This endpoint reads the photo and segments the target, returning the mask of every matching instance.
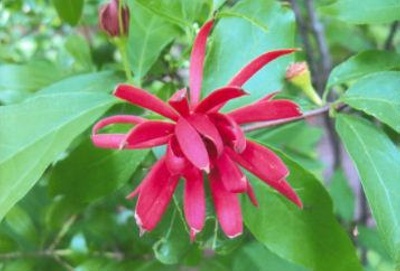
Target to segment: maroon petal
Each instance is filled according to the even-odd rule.
[[[241,124],[259,121],[264,121],[281,119],[285,118],[296,117],[302,115],[300,109],[297,104],[291,101],[287,100],[268,100],[259,102],[240,108],[227,114],[234,119],[236,123]]]
[[[92,134],[91,139],[93,143],[96,147],[110,149],[120,149],[121,145],[125,142],[126,136],[126,134],[100,134],[98,135],[93,135]]]
[[[131,124],[135,125],[143,122],[147,120],[145,119],[137,116],[129,115],[118,115],[109,117],[102,119],[95,124],[92,129],[92,134],[96,134],[98,130],[99,130],[107,126],[114,124]]]
[[[217,151],[218,156],[222,153],[223,149],[224,148],[222,139],[218,131],[213,122],[211,122],[211,121],[207,115],[199,114],[193,114],[188,119],[189,123],[204,137],[210,140],[214,145]]]
[[[242,193],[247,191],[247,184],[248,182],[246,177],[234,162],[230,159],[228,155],[223,152],[216,161],[216,167],[219,173],[220,180],[221,180],[225,188],[228,192],[237,193]]]
[[[301,207],[302,205],[301,201],[294,190],[290,186],[284,178],[290,173],[282,160],[273,152],[265,147],[250,141],[247,141],[246,149],[240,154],[238,154],[228,148],[225,150],[231,158],[273,188]]]
[[[258,57],[253,60],[238,72],[231,80],[228,84],[230,86],[235,86],[240,87],[244,85],[252,76],[267,64],[275,59],[279,57],[293,52],[297,50],[295,49],[281,49],[283,50],[278,50],[272,51],[265,53]]]
[[[187,168],[189,164],[187,160],[183,155],[179,149],[179,146],[177,141],[175,137],[172,137],[167,147],[166,154],[166,165],[168,169],[172,175],[180,175]]]
[[[243,230],[242,214],[241,213],[240,203],[238,199],[237,194],[226,191],[222,182],[219,175],[218,170],[214,170],[209,174],[210,182],[211,192],[217,216],[219,222],[223,231],[229,238],[233,238],[238,236],[242,234]]]
[[[203,177],[201,171],[193,167],[184,174],[185,181],[184,196],[184,211],[185,217],[190,229],[190,236],[192,241],[194,241],[195,235],[203,229],[205,220],[206,209],[205,194],[203,182]]]
[[[223,87],[225,88],[221,88],[214,91],[199,103],[195,109],[195,112],[200,112],[204,113],[214,109],[216,111],[223,107],[229,100],[243,96],[247,94],[245,91],[240,88],[234,87]]]
[[[178,91],[169,99],[168,103],[178,112],[183,116],[188,116],[190,112],[190,109],[187,97],[187,91],[186,89],[182,89]]]
[[[155,228],[155,227],[160,220],[170,201],[178,183],[179,177],[171,177],[165,165],[164,157],[162,158],[152,168],[141,185],[138,200],[136,205],[135,216],[136,221],[142,232],[146,231],[150,231]]]
[[[212,28],[213,24],[213,20],[210,20],[202,26],[194,42],[191,54],[190,63],[190,73],[189,77],[190,95],[192,105],[197,104],[200,98],[201,89],[203,74],[203,66],[204,62],[207,38]]]
[[[256,196],[254,192],[254,190],[251,184],[250,183],[249,181],[247,184],[247,194],[249,198],[253,205],[257,207],[259,206]]]
[[[226,115],[218,113],[212,113],[208,114],[214,123],[226,144],[234,148],[236,152],[241,153],[246,147],[246,139],[244,134],[240,127],[234,120],[234,119]]]
[[[177,123],[175,128],[175,132],[177,140],[183,153],[186,157],[193,165],[199,169],[204,171],[209,172],[210,164],[208,155],[207,150],[203,141],[200,135],[190,123],[184,118],[180,118]]]
[[[147,148],[165,144],[167,143],[174,132],[175,124],[166,122],[158,121],[147,121],[138,125],[132,130],[131,130],[127,136],[125,144],[128,148]]]
[[[144,90],[130,85],[125,84],[121,84],[117,86],[115,92],[114,90],[114,95],[119,98],[126,100],[137,106],[145,108],[164,116],[173,120],[178,120],[178,115],[170,106],[160,99]]]

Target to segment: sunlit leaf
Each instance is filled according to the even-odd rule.
[[[287,260],[316,271],[352,271],[361,270],[355,249],[345,231],[340,226],[333,213],[332,203],[327,192],[319,181],[310,173],[286,156],[281,155],[290,172],[289,181],[298,193],[305,206],[302,210],[275,192],[271,191],[265,184],[255,178],[251,177],[259,202],[259,208],[255,208],[247,199],[242,200],[245,223],[256,239],[263,244],[272,252]]]
[[[7,213],[9,209],[29,191],[45,170],[69,145],[74,138],[85,130],[115,102],[109,95],[93,93],[70,93],[68,94],[57,94],[38,96],[27,101],[22,104],[0,107],[0,220]]]
[[[355,80],[372,73],[382,71],[389,70],[400,67],[400,55],[394,52],[373,50],[362,52],[348,59],[337,66],[333,69],[329,77],[327,85],[328,88],[336,85],[348,82],[352,80]]]
[[[366,120],[341,114],[337,116],[336,128],[346,148],[357,168],[373,216],[377,223],[378,229],[385,245],[393,259],[399,264],[400,262],[400,215],[400,202],[398,199],[398,191],[400,191],[400,184],[399,180],[400,172],[400,151],[381,130],[378,129]]]
[[[368,114],[373,116],[390,126],[399,133],[400,131],[400,72],[381,72],[361,79],[347,90],[342,99],[343,101],[352,107],[363,111]]]

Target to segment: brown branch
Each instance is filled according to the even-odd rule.
[[[303,43],[306,57],[307,61],[309,64],[311,69],[311,73],[315,75],[316,69],[314,55],[314,51],[311,45],[309,37],[307,25],[301,13],[300,8],[298,4],[298,0],[290,0],[291,6],[295,15],[296,22],[298,26],[299,33]]]
[[[325,37],[325,33],[324,28],[322,24],[318,19],[316,14],[313,0],[306,0],[305,3],[310,23],[310,27],[315,39],[319,53],[318,73],[315,73],[317,84],[317,92],[322,93],[325,87],[326,82],[331,68],[331,58],[329,53],[329,49]]]

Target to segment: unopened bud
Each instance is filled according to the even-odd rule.
[[[114,37],[125,35],[128,31],[129,23],[129,16],[130,16],[128,7],[124,6],[122,7],[120,17],[121,15],[121,19],[119,19],[119,0],[111,0],[109,3],[102,6],[99,12],[100,28],[111,36]]]
[[[310,73],[308,66],[306,62],[298,62],[291,64],[288,68],[286,72],[286,79],[291,83],[302,90],[307,97],[317,105],[321,106],[323,103],[320,97],[316,92],[312,85]]]

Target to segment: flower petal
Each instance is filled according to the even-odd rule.
[[[252,76],[267,64],[275,59],[279,57],[293,52],[297,50],[295,49],[281,49],[283,50],[278,50],[267,52],[258,57],[254,59],[237,73],[231,80],[228,84],[230,86],[235,86],[240,87],[244,85]]]
[[[226,153],[222,153],[216,161],[216,167],[218,170],[220,178],[225,188],[228,192],[237,193],[242,193],[247,191],[247,184],[248,182],[246,177],[238,167],[229,157]]]
[[[226,191],[220,177],[218,170],[214,169],[209,175],[210,181],[211,192],[216,212],[217,217],[223,231],[229,238],[234,238],[242,234],[243,230],[243,226],[241,210],[240,203],[238,199],[237,194]]]
[[[132,124],[134,125],[139,124],[147,120],[141,117],[130,115],[117,115],[115,116],[107,117],[102,119],[95,124],[92,129],[92,134],[96,134],[98,130],[99,130],[109,125],[116,124]]]
[[[117,86],[115,92],[114,90],[114,95],[119,98],[126,100],[137,106],[145,108],[164,116],[173,120],[178,120],[178,115],[170,106],[160,99],[144,90],[130,85],[125,84],[121,84]]]
[[[96,147],[110,149],[119,149],[123,143],[124,143],[126,138],[126,134],[99,134],[97,135],[93,135],[92,134],[91,139],[93,143]]]
[[[213,24],[213,19],[204,24],[197,35],[192,49],[190,61],[190,70],[189,81],[191,104],[193,105],[198,103],[200,98],[202,81],[203,75],[203,66],[204,62],[207,38],[212,28]]]
[[[147,148],[165,144],[168,142],[174,131],[175,124],[166,122],[158,121],[147,121],[138,125],[128,133],[125,144],[129,148]]]
[[[183,153],[186,157],[193,165],[199,169],[209,172],[210,164],[208,155],[207,150],[203,141],[201,137],[197,131],[190,124],[186,119],[180,118],[177,123],[175,128],[175,132],[177,140]]]
[[[162,158],[152,168],[141,185],[138,200],[136,205],[135,216],[136,221],[142,231],[150,231],[155,228],[155,227],[161,218],[167,207],[178,183],[179,177],[171,177],[165,165],[164,157]]]
[[[228,113],[228,115],[234,119],[239,125],[241,124],[260,121],[265,121],[281,119],[300,116],[303,114],[297,104],[289,100],[268,100],[266,101],[259,102],[240,108]]]
[[[290,200],[300,207],[302,207],[301,201],[294,190],[290,186],[285,179],[289,172],[286,166],[278,156],[270,150],[265,147],[250,141],[247,141],[246,149],[240,154],[239,154],[228,148],[225,150],[231,158],[273,188],[285,196]]]
[[[214,111],[216,111],[223,107],[229,100],[243,96],[247,94],[245,91],[240,88],[234,87],[223,87],[225,88],[221,88],[214,91],[204,99],[196,106],[195,111],[195,112],[199,112],[204,113],[214,109]]]
[[[211,122],[211,121],[207,115],[199,114],[192,114],[188,119],[189,123],[204,137],[210,140],[214,145],[219,156],[222,152],[224,147],[222,139],[218,131],[213,122]]]
[[[182,89],[178,91],[169,99],[168,103],[178,112],[183,116],[188,116],[190,112],[190,109],[187,97],[187,91],[186,89]]]
[[[195,235],[203,229],[205,221],[206,207],[204,186],[202,172],[193,167],[184,174],[185,181],[184,196],[184,211],[185,217],[190,229],[190,234],[192,242],[196,236]]]
[[[239,125],[232,118],[227,115],[222,114],[218,113],[211,113],[209,115],[212,121],[213,121],[225,143],[234,148],[236,152],[241,153],[246,147],[246,139],[244,134]]]
[[[166,152],[166,165],[171,174],[174,175],[182,174],[182,172],[189,166],[189,162],[187,160],[183,155],[179,149],[179,146],[177,141],[175,137],[172,137],[169,142]]]
[[[254,192],[254,190],[251,184],[250,183],[249,181],[247,184],[247,195],[254,206],[257,207],[259,206],[256,196]]]

